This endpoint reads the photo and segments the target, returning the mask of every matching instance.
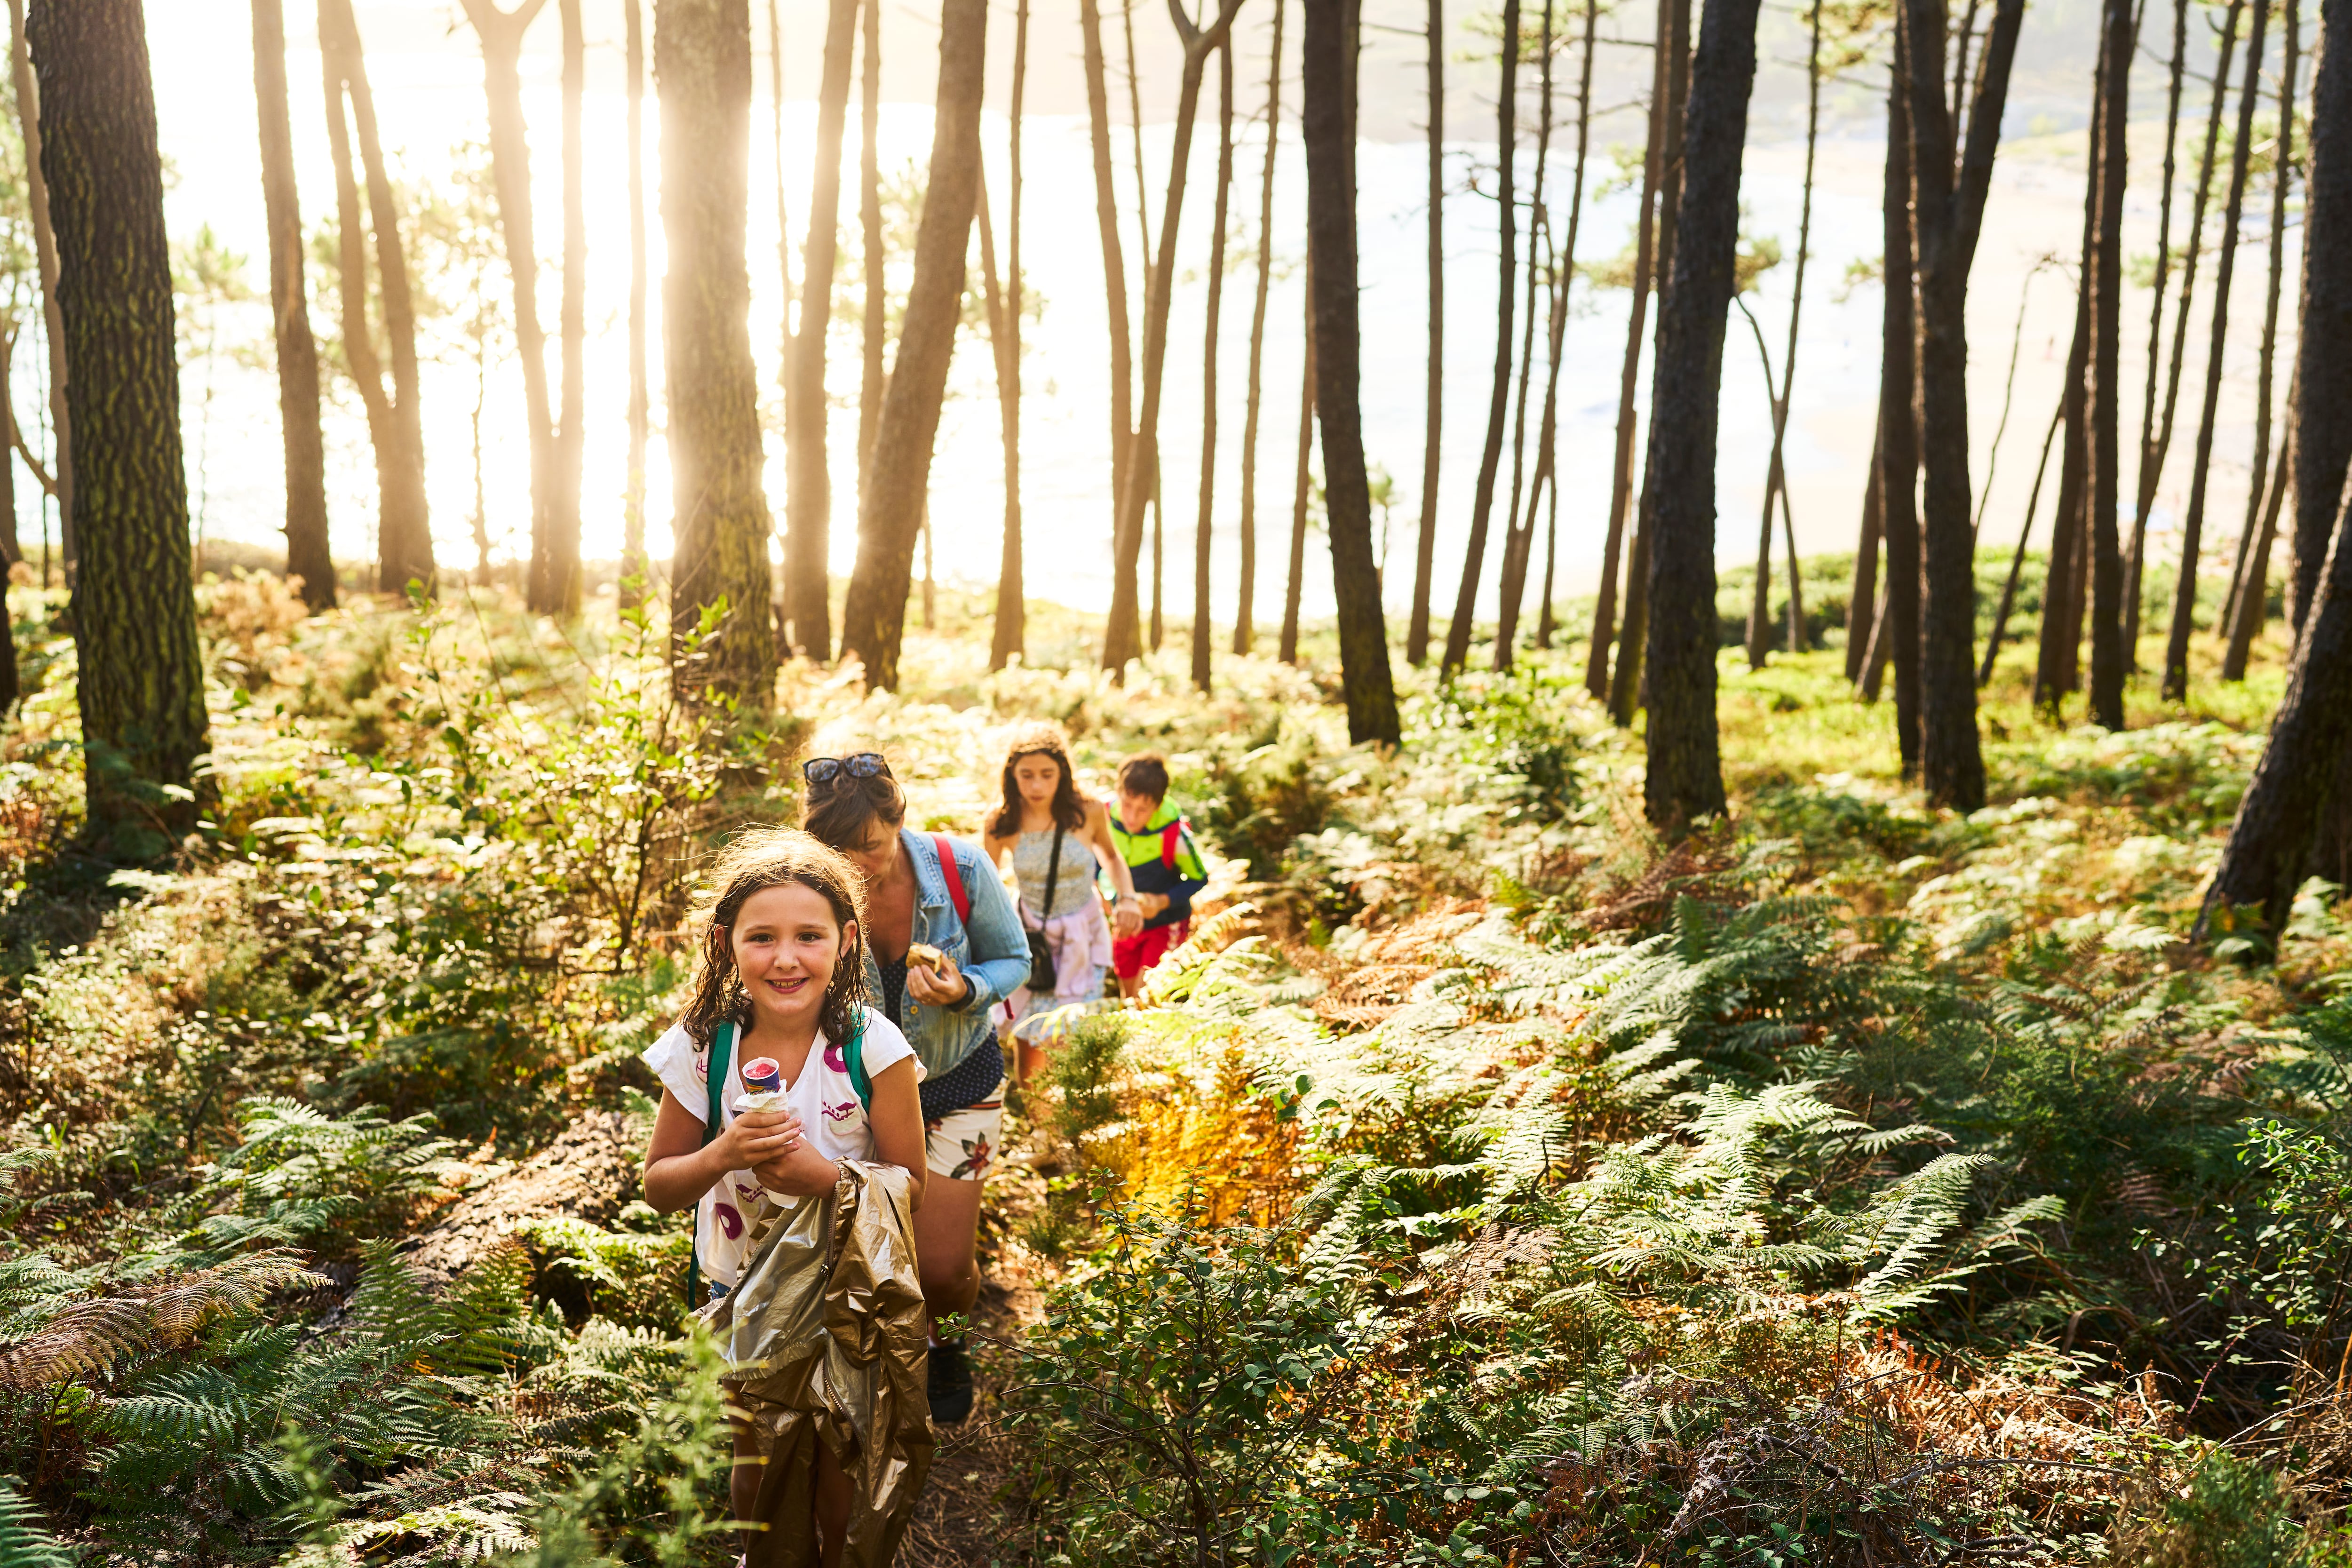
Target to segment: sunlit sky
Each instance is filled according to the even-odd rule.
[[[1108,354],[1075,24],[1056,9],[1033,28],[1024,241],[1029,286],[1046,304],[1026,332],[1024,495],[1033,594],[1094,607],[1108,601]],[[1878,289],[1844,283],[1849,265],[1878,257],[1880,148],[1867,79],[1831,90],[1788,459],[1798,532],[1806,551],[1851,547],[1876,397]],[[1417,40],[1373,36],[1360,163],[1366,437],[1370,455],[1396,479],[1392,545],[1405,563],[1420,497],[1425,353],[1424,186]],[[1971,436],[1983,484],[2026,278],[2037,258],[2080,246],[2080,86],[2058,53],[2079,59],[2070,15],[2063,49],[2028,50],[1971,293]],[[175,238],[208,224],[248,261],[257,289],[267,280],[247,0],[150,0],[149,27]],[[590,82],[586,116],[589,343],[584,547],[591,558],[617,553],[625,450],[627,241],[619,6],[589,0]],[[183,393],[192,501],[208,535],[269,543],[280,524],[282,472],[265,306],[222,312],[219,354],[184,363]],[[446,181],[457,145],[487,137],[479,56],[454,3],[394,0],[358,7],[379,114],[404,179]],[[1627,302],[1578,279],[1563,361],[1560,541],[1562,589],[1588,590],[1597,569]],[[1468,520],[1494,357],[1494,205],[1465,195],[1449,201],[1445,433],[1438,560],[1457,561]],[[1186,207],[1162,434],[1171,613],[1188,615],[1201,429],[1201,348],[1214,151],[1213,133],[1198,139]],[[992,581],[999,545],[1003,478],[991,365],[969,346],[960,351],[932,475],[939,574],[950,582]],[[1299,383],[1304,174],[1295,141],[1296,77],[1279,143],[1258,516],[1264,558],[1278,561],[1288,516]],[[1776,236],[1793,259],[1801,174],[1801,41],[1790,17],[1769,14],[1743,195],[1750,234]],[[1988,540],[2014,539],[2040,438],[2058,395],[2072,312],[2072,284],[2047,271],[2028,290],[2017,388],[1984,530]],[[771,418],[769,483],[781,512],[780,300],[765,5],[753,0],[757,68],[751,168],[751,341]],[[436,548],[445,564],[471,564],[471,348],[436,333],[423,392]],[[1735,313],[1725,367],[1717,552],[1726,563],[1751,559],[1770,431],[1753,336]],[[1218,478],[1212,522],[1218,619],[1227,619],[1237,571],[1242,416],[1253,273],[1228,281],[1220,357]],[[2209,532],[2234,533],[2242,507],[2263,268],[2256,247],[2242,255]],[[561,237],[557,27],[551,5],[532,32],[524,68],[546,320],[552,331]],[[519,373],[510,359],[493,367],[484,415],[488,531],[501,557],[528,548],[528,479]],[[886,167],[927,156],[935,37],[919,11],[889,6],[881,149]],[[821,7],[785,5],[784,199],[798,241],[811,154]],[[330,501],[338,558],[373,557],[373,481],[363,425],[347,391],[329,414]],[[289,65],[306,223],[331,210],[332,187],[310,8],[293,0]],[[1256,206],[1268,5],[1253,0],[1239,31],[1235,226]],[[856,345],[834,339],[835,571],[854,560]],[[1166,16],[1138,11],[1156,239],[1175,73]],[[1492,159],[1491,69],[1456,59],[1448,116],[1453,187]],[[996,5],[990,36],[989,185],[1003,245],[1011,5]],[[660,437],[658,209],[652,223],[656,433],[649,472],[649,544],[666,552],[669,496]],[[1588,205],[1578,256],[1605,258],[1624,245],[1633,201],[1622,193]],[[2153,250],[2157,144],[2137,142],[2130,249]],[[1777,365],[1784,347],[1792,267],[1784,261],[1751,299]],[[2144,291],[2127,304],[2126,407],[2137,410],[2147,312]],[[1605,149],[1640,138],[1639,116],[1621,110],[1594,128],[1593,180],[1612,167]],[[1605,56],[1599,105],[1626,105],[1639,91],[1624,48]],[[20,356],[17,408],[29,425],[39,400],[37,355]],[[1319,544],[1309,552],[1308,613],[1328,608],[1328,568]],[[1564,212],[1570,173],[1563,125],[1551,159],[1550,200]],[[1279,583],[1261,572],[1260,623],[1279,614]],[[648,102],[646,170],[657,178],[658,110]],[[2172,462],[2159,506],[2186,491],[2186,461]],[[1402,607],[1410,574],[1390,572],[1386,596]],[[39,525],[26,498],[19,532],[37,547]],[[854,182],[857,115],[853,102],[845,155]],[[1122,192],[1133,198],[1121,109]],[[1133,215],[1124,225],[1133,281]]]

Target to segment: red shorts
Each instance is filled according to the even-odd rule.
[[[1130,937],[1115,935],[1112,945],[1114,971],[1120,979],[1134,979],[1146,970],[1157,966],[1172,946],[1179,945],[1185,940],[1189,931],[1189,921],[1157,927],[1148,928]]]

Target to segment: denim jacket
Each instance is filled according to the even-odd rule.
[[[973,1050],[994,1044],[995,1032],[989,1010],[1025,982],[1031,966],[1026,934],[996,870],[974,845],[949,838],[971,910],[969,921],[959,923],[931,835],[901,828],[901,847],[915,870],[918,894],[910,940],[937,947],[962,973],[972,988],[971,997],[957,1007],[927,1005],[905,995],[900,1026],[929,1076],[935,1078],[961,1064]],[[873,947],[864,950],[867,984],[878,1005],[882,984]]]

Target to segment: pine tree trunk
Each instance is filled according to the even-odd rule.
[[[1968,446],[1966,292],[1989,185],[2024,0],[2000,0],[1990,25],[1963,146],[1937,84],[1942,74],[1944,18],[1939,0],[1906,0],[1904,47],[1915,79],[1909,115],[1918,284],[1920,386],[1926,476],[1922,563],[1926,593],[1920,647],[1921,773],[1929,801],[1971,812],[1984,804],[1984,774],[1976,721],[1974,538]]]
[[[1654,827],[1671,833],[1727,809],[1719,763],[1716,713],[1715,464],[1707,459],[1716,450],[1724,332],[1733,290],[1738,223],[1738,196],[1748,105],[1755,70],[1759,0],[1710,0],[1702,17],[1686,110],[1675,261],[1663,308],[1646,474],[1651,520],[1645,810]]]
[[[828,452],[829,407],[825,384],[827,341],[838,249],[841,156],[856,32],[858,0],[830,0],[821,72],[807,224],[802,261],[798,325],[789,343],[785,405],[787,477],[784,609],[790,622],[792,643],[820,663],[831,657],[829,577],[831,493]]]
[[[1274,0],[1265,114],[1266,138],[1256,237],[1258,263],[1248,361],[1240,501],[1240,583],[1232,647],[1236,656],[1253,652],[1257,549],[1255,506],[1258,436],[1262,407],[1263,346],[1270,296],[1274,178],[1278,135],[1284,13],[1283,0]],[[1423,611],[1424,643],[1426,609],[1424,595]]]
[[[1370,501],[1359,404],[1359,333],[1353,128],[1355,9],[1350,0],[1304,0],[1302,40],[1302,131],[1307,163],[1309,244],[1316,260],[1308,285],[1314,317],[1316,398],[1322,435],[1328,523],[1337,599],[1342,675],[1351,742],[1398,743],[1400,731],[1371,538]],[[1172,216],[1162,231],[1163,246],[1173,229]]]
[[[69,582],[78,552],[68,367],[58,293],[58,258],[43,158],[39,89],[27,44],[25,0],[7,0],[11,19],[12,71],[24,156],[26,204],[35,242],[36,262],[40,282],[48,372],[48,398],[52,437],[51,490],[58,507],[60,555]]]
[[[885,346],[887,335],[887,284],[885,247],[879,202],[878,132],[880,81],[880,0],[865,0],[862,8],[860,219],[865,290],[857,452],[859,464],[858,505],[861,518],[871,488],[873,443],[885,391]]]
[[[1849,682],[1858,683],[1863,678],[1865,656],[1874,626],[1874,613],[1878,596],[1878,560],[1882,533],[1881,480],[1885,419],[1885,393],[1882,389],[1879,409],[1874,419],[1874,445],[1866,476],[1862,518],[1857,541],[1855,565],[1847,605],[1844,673]]]
[[[498,209],[512,279],[517,347],[523,380],[532,497],[532,550],[525,598],[530,608],[545,613],[560,611],[567,580],[558,572],[559,535],[566,531],[558,512],[555,432],[545,365],[545,334],[536,306],[538,257],[535,245],[529,147],[518,66],[523,37],[546,0],[520,0],[513,11],[499,11],[495,0],[461,0],[466,15],[478,35],[484,60],[491,156]],[[576,515],[568,531],[576,537]]]
[[[1427,177],[1426,247],[1428,341],[1425,393],[1424,445],[1420,511],[1416,536],[1415,570],[1406,642],[1406,661],[1416,668],[1426,661],[1431,632],[1431,609],[1443,426],[1444,277],[1444,0],[1427,0],[1426,39]]]
[[[2133,530],[2126,563],[2123,645],[2128,668],[2137,672],[2147,521],[2160,473],[2162,452],[2157,442],[2157,390],[2161,375],[2161,351],[2165,293],[2170,259],[2170,228],[2176,182],[2176,157],[2186,59],[2189,0],[2175,0],[2172,51],[2168,66],[2167,112],[2159,205],[2159,228],[2151,292],[2151,315]]]
[[[1219,151],[1204,328],[1202,454],[1194,542],[1194,623],[1192,635],[1191,672],[1195,687],[1204,693],[1211,689],[1212,654],[1211,575],[1217,423],[1217,353],[1226,249],[1229,200],[1233,172],[1233,52],[1229,33],[1226,44],[1219,49]]]
[[[630,229],[631,264],[627,322],[629,363],[628,446],[624,509],[625,531],[619,603],[632,608],[645,597],[643,580],[650,574],[644,546],[646,456],[650,412],[646,310],[648,256],[643,160],[643,104],[646,65],[641,0],[622,0],[625,16],[625,68],[626,79],[627,195]]]
[[[2339,512],[2347,463],[2352,463],[2352,274],[2340,262],[2352,249],[2352,48],[2330,48],[2327,40],[2352,37],[2352,0],[2321,0],[2320,40],[2309,112],[2304,250],[2294,396],[2291,405],[2294,486],[2294,572],[2289,587],[2289,614],[2298,633],[2306,624],[2320,582],[2321,565]]]
[[[1102,254],[1109,337],[1111,395],[1111,449],[1114,558],[1116,565],[1119,508],[1124,502],[1133,447],[1132,395],[1133,376],[1128,287],[1118,227],[1121,215],[1115,183],[1098,0],[1078,0],[1096,190],[1098,237]]]
[[[1519,508],[1524,486],[1528,404],[1532,374],[1537,307],[1549,222],[1546,202],[1549,149],[1552,122],[1552,6],[1546,1],[1538,28],[1539,101],[1537,163],[1529,192],[1530,215],[1523,334],[1518,353],[1518,379],[1512,439],[1512,482],[1504,518],[1504,547],[1498,577],[1498,615],[1491,664],[1498,672],[1511,669],[1532,544],[1535,498],[1530,495],[1525,527],[1521,525]],[[1540,476],[1534,489],[1540,491]]]
[[[2258,102],[2268,5],[2255,4],[2250,26],[2221,240],[2215,265],[2215,290],[2205,385],[2191,473],[2190,492],[2183,523],[2182,551],[2164,668],[2163,693],[2168,701],[2186,700],[2188,647],[2193,626],[2197,572],[2227,333],[2231,289],[2251,155],[2254,116]]]
[[[2234,681],[2243,679],[2253,630],[2259,626],[2264,600],[2273,521],[2266,514],[2264,489],[2269,476],[2273,382],[2284,256],[2284,251],[2288,188],[2293,163],[2294,86],[2298,68],[2299,17],[2296,0],[2284,0],[2284,54],[2279,95],[2282,109],[2274,153],[2273,200],[2270,222],[2264,319],[2258,360],[2255,442],[2245,521],[2241,535],[2231,595],[2225,600],[2223,630],[2227,642],[2221,678]]]
[[[1652,276],[1660,300],[1655,336],[1662,341],[1666,297],[1671,287],[1684,170],[1685,103],[1690,82],[1691,0],[1672,0],[1665,16],[1666,54],[1656,244]],[[1634,532],[1627,565],[1623,625],[1619,639],[1619,657],[1612,677],[1609,706],[1619,727],[1631,727],[1635,708],[1643,700],[1643,668],[1649,637],[1649,593],[1651,582],[1651,502],[1645,472],[1643,488],[1633,511]],[[1654,365],[1651,424],[1656,425],[1655,369]]]
[[[1005,513],[992,639],[991,669],[1001,669],[1025,648],[1025,619],[1020,468],[1022,272],[1020,246],[1023,185],[1022,139],[1029,12],[1028,0],[1017,0],[1010,114],[1010,189],[1008,202],[1008,275],[1006,279],[1003,344],[999,371],[1005,456]],[[983,191],[978,206],[984,219],[987,201]]]
[[[585,45],[580,0],[559,0],[562,56],[562,155],[563,267],[559,320],[562,347],[559,420],[554,435],[555,450],[548,576],[551,609],[567,617],[580,614],[583,591],[581,558],[582,468],[584,456],[586,239],[582,122],[585,79]]]
[[[963,298],[965,260],[977,195],[980,165],[979,122],[984,79],[986,0],[946,0],[942,12],[933,147],[910,286],[898,347],[876,436],[872,485],[860,522],[858,557],[844,611],[843,646],[861,655],[869,686],[895,689],[914,549],[927,500],[930,462]]]
[[[2120,506],[2121,320],[2124,201],[2126,188],[2130,68],[2135,47],[2133,0],[2105,0],[2101,92],[2105,105],[2097,120],[2099,146],[2093,167],[2097,197],[2094,249],[2088,401],[2090,447],[2084,542],[2091,569],[2092,608],[2089,715],[2094,722],[2114,731],[2124,727],[2123,564],[2117,534]]]
[[[1486,431],[1474,492],[1470,527],[1456,599],[1441,659],[1442,673],[1457,672],[1465,664],[1474,629],[1479,584],[1509,411],[1512,373],[1517,237],[1514,174],[1516,127],[1516,88],[1520,49],[1520,0],[1502,0],[1497,118],[1498,281],[1495,360]]]
[[[1158,257],[1148,274],[1142,355],[1140,405],[1115,540],[1115,577],[1102,667],[1116,673],[1139,653],[1136,572],[1143,536],[1144,512],[1157,496],[1158,432],[1174,273],[1174,246],[1181,222],[1191,143],[1207,57],[1226,39],[1242,0],[1222,0],[1218,18],[1206,30],[1196,28],[1171,0],[1171,14],[1185,48]],[[1155,550],[1155,607],[1159,598],[1157,587],[1159,551]]]
[[[55,226],[71,415],[78,442],[79,563],[73,598],[78,700],[84,746],[90,837],[106,851],[149,860],[167,854],[196,818],[194,761],[207,750],[207,721],[191,578],[169,246],[143,6],[136,0],[51,1],[31,12],[27,42],[40,87],[41,163]]]
[[[2013,605],[2032,524],[2046,473],[2049,457],[2063,423],[2064,407],[2063,399],[2047,432],[2030,493],[2028,505],[1977,678],[1979,689],[1990,681]]]
[[[286,479],[287,571],[300,581],[303,601],[313,610],[331,608],[337,601],[337,584],[329,542],[318,356],[309,316],[304,274],[304,247],[290,125],[282,0],[253,0],[252,19],[256,84]]]
[[[2222,670],[2224,680],[2241,681],[2244,679],[2253,640],[2261,634],[2267,613],[2267,581],[2271,553],[2287,486],[2288,471],[2285,465],[2292,456],[2293,436],[2290,430],[2280,464],[2272,474],[2267,502],[2263,507],[2257,540],[2245,584],[2242,587],[2228,630],[2229,640]]]
[[[1634,220],[1635,244],[1626,346],[1622,367],[1609,512],[1592,627],[1587,652],[1586,690],[1597,701],[1610,696],[1610,649],[1617,616],[1619,563],[1631,502],[1639,372],[1654,275],[1657,195],[1663,172],[1669,61],[1665,49],[1653,49],[1654,68],[1640,206]],[[1675,0],[1659,0],[1656,28],[1659,38],[1666,37]]]
[[[1310,490],[1317,375],[1315,333],[1315,300],[1312,286],[1313,263],[1311,254],[1308,262],[1300,411],[1284,611],[1278,643],[1278,658],[1297,667],[1305,552]]]
[[[762,483],[763,457],[755,369],[747,329],[750,291],[746,240],[751,53],[748,0],[656,0],[655,68],[661,118],[661,210],[666,232],[665,330],[667,421],[676,535],[671,614],[674,684],[683,692],[725,696],[762,712],[772,704],[776,664],[768,551],[772,528]],[[717,625],[697,647],[698,627],[715,614]]]
[[[1895,718],[1902,774],[1906,779],[1916,776],[1920,757],[1920,624],[1921,543],[1916,496],[1919,457],[1913,234],[1909,205],[1912,187],[1910,101],[1905,91],[1904,33],[1898,32],[1889,92],[1889,128],[1884,188],[1884,287],[1880,448],[1881,528],[1886,574],[1882,629],[1874,637],[1894,669]],[[1874,672],[1865,669],[1865,684],[1872,683]]]
[[[395,197],[381,143],[362,44],[350,0],[320,0],[319,24],[331,148],[337,172],[344,353],[367,412],[379,480],[378,590],[402,594],[412,584],[433,585],[435,567],[425,488],[414,309]],[[366,234],[372,230],[393,387],[387,395],[368,319]],[[355,138],[366,184],[366,216],[363,222],[351,146]]]
[[[1750,654],[1752,667],[1760,668],[1764,661],[1765,623],[1769,615],[1769,577],[1761,568],[1769,553],[1773,503],[1779,499],[1787,532],[1786,555],[1790,592],[1787,649],[1792,653],[1803,651],[1805,641],[1801,575],[1792,522],[1789,517],[1785,464],[1786,427],[1792,397],[1805,277],[1810,255],[1810,237],[1820,115],[1820,60],[1822,38],[1822,0],[1813,0],[1809,11],[1808,105],[1805,170],[1802,182],[1799,242],[1793,279],[1790,313],[1780,386],[1773,401],[1773,440],[1769,461],[1759,560],[1757,599],[1751,613]]]
[[[1558,626],[1554,610],[1554,600],[1559,492],[1557,472],[1549,476],[1547,516],[1545,567],[1535,643],[1537,647],[1548,650],[1553,647]]]

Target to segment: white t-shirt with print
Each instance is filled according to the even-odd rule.
[[[867,1111],[853,1087],[842,1051],[820,1033],[813,1043],[803,1070],[784,1089],[785,1102],[800,1119],[809,1145],[829,1161],[873,1159],[874,1142]],[[791,1207],[798,1199],[764,1190],[751,1171],[729,1172],[698,1202],[697,1248],[702,1273],[714,1283],[734,1285],[745,1258],[745,1237],[770,1205]],[[699,1121],[708,1116],[709,1047],[697,1045],[682,1025],[673,1025],[642,1057],[666,1088]],[[869,1080],[914,1052],[899,1029],[879,1012],[864,1009],[863,1063]],[[721,1130],[737,1120],[737,1101],[748,1091],[740,1077],[745,1057],[739,1036],[730,1052],[730,1089],[722,1095]]]

